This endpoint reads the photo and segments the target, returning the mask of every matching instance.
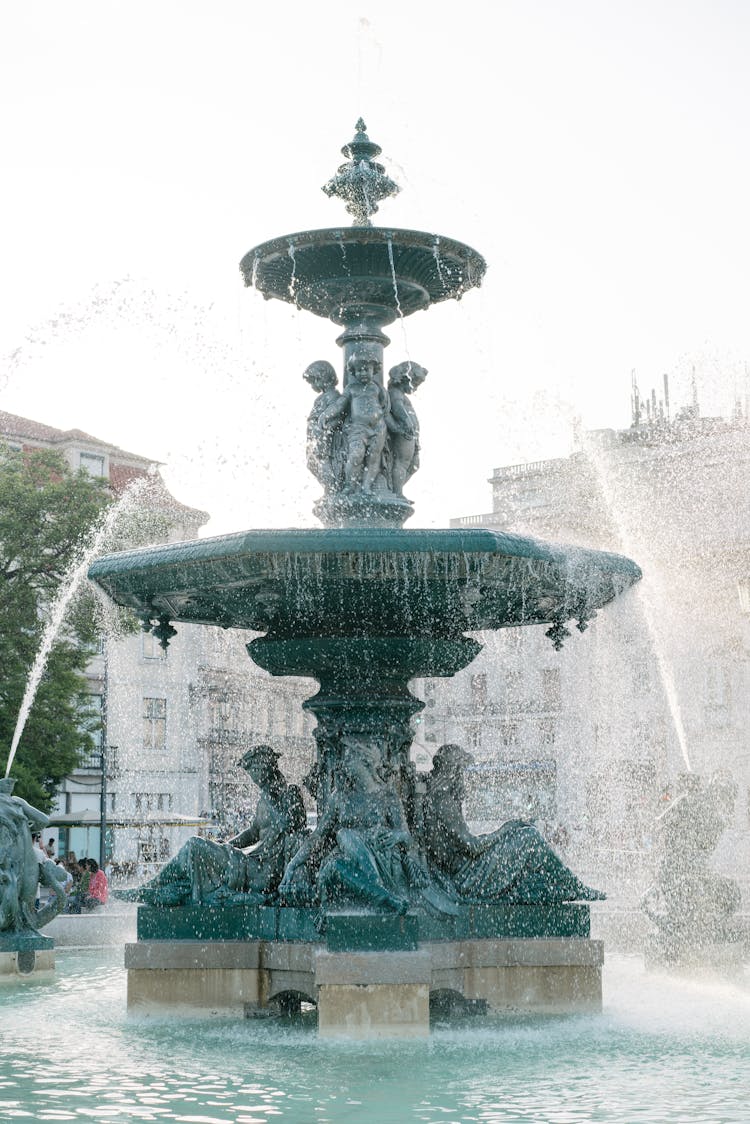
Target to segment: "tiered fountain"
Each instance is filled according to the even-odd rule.
[[[596,611],[640,577],[636,564],[618,555],[555,546],[489,530],[402,530],[413,509],[402,489],[419,464],[418,421],[410,398],[427,373],[412,361],[397,363],[384,383],[385,326],[446,299],[458,299],[482,281],[486,263],[472,248],[435,234],[371,226],[377,203],[398,190],[375,159],[380,152],[359,121],[344,163],[324,191],[344,199],[354,226],[290,234],[252,249],[240,263],[246,284],[341,326],[342,386],[329,362],[313,362],[304,375],[318,395],[308,421],[308,464],[324,488],[314,510],[324,529],[262,530],[111,555],[95,562],[89,574],[118,604],[131,607],[166,645],[177,621],[248,629],[263,634],[247,644],[251,658],[274,675],[306,676],[319,681],[319,691],[304,704],[317,717],[317,758],[309,779],[318,803],[318,828],[306,835],[298,789],[285,785],[270,747],[255,747],[244,762],[263,792],[254,825],[228,845],[195,840],[139,894],[139,941],[126,949],[130,1006],[167,1005],[172,1010],[260,1010],[277,998],[288,1007],[305,998],[318,1004],[320,1033],[422,1034],[429,1028],[429,994],[449,993],[478,1007],[560,1011],[597,1008],[601,1001],[601,945],[590,940],[587,899],[599,896],[580,883],[529,824],[511,823],[490,836],[472,837],[461,813],[461,771],[470,759],[456,746],[442,747],[426,784],[419,784],[410,761],[411,719],[425,705],[407,689],[413,677],[451,676],[472,662],[482,646],[465,632],[539,624],[558,648],[572,619],[583,630]]]

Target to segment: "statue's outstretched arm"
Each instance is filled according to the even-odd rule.
[[[338,823],[338,811],[334,800],[318,824],[314,832],[305,838],[300,847],[287,865],[285,872],[279,887],[279,894],[288,889],[295,872],[311,860],[316,860],[319,853],[325,849],[329,842],[335,835]]]
[[[245,848],[259,842],[260,836],[260,832],[255,820],[251,825],[234,837],[228,840],[228,844],[237,848]]]
[[[325,426],[344,415],[349,405],[351,396],[349,391],[347,390],[340,394],[336,401],[326,408],[320,415],[319,422],[320,426]]]
[[[15,796],[11,796],[13,803],[19,806],[30,825],[35,828],[45,828],[49,823],[49,818],[46,814],[35,808],[22,798]]]

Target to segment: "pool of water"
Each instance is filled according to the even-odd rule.
[[[126,1016],[122,948],[106,951],[58,951],[55,981],[14,984],[0,990],[0,1120],[61,1121],[179,1121],[188,1124],[321,1124],[390,1122],[512,1124],[582,1124],[588,1122],[729,1124],[750,1121],[750,991],[744,981],[732,984],[677,980],[645,973],[635,958],[612,959],[605,972],[605,1006],[602,1015],[549,1020],[475,1021],[436,1027],[429,1040],[364,1043],[318,1039],[310,1025],[283,1026],[267,1021],[166,1021]]]

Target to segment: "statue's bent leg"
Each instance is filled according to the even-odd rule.
[[[372,437],[367,445],[364,460],[364,469],[362,483],[362,491],[370,492],[381,470],[382,457],[385,446],[386,433],[384,429],[383,434]]]
[[[408,900],[392,892],[383,882],[376,864],[359,832],[349,829],[342,829],[337,834],[337,841],[341,854],[330,859],[321,869],[318,882],[323,903],[334,902],[352,893],[358,898],[373,904],[384,906],[398,913],[407,913]]]
[[[166,906],[185,904],[190,898],[198,902],[207,878],[205,849],[215,847],[221,848],[221,845],[193,836],[183,846],[175,857],[171,860],[149,881],[143,885],[129,890],[118,891],[116,896],[122,899]]]
[[[529,894],[529,900],[543,900],[540,895],[551,901],[601,900],[607,897],[604,893],[587,886],[568,868],[535,828],[527,827],[518,832],[519,856],[525,869],[514,882],[515,895],[519,896],[525,892]]]

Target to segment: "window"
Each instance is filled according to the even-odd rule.
[[[144,659],[162,660],[167,657],[167,652],[152,633],[142,633],[142,653]]]
[[[642,661],[634,663],[632,667],[633,687],[636,693],[647,693],[651,691],[652,687],[652,678],[651,669],[648,663]]]
[[[145,697],[143,701],[143,745],[145,750],[155,752],[164,750],[166,742],[166,698]]]
[[[103,714],[104,708],[104,696],[99,693],[89,693],[84,696],[80,727],[84,731],[90,734],[93,740],[93,750],[81,764],[87,768],[99,768],[101,763],[101,752],[103,748],[104,730]]]
[[[219,691],[211,689],[208,698],[209,724],[214,730],[238,730],[241,725],[241,710],[240,701],[237,696],[226,691]]]
[[[138,857],[140,861],[147,862],[156,862],[158,857],[157,843],[152,839],[138,840]]]
[[[517,709],[521,706],[522,690],[522,672],[517,668],[507,670],[504,674],[506,706],[510,710]]]
[[[472,675],[470,680],[472,704],[481,707],[485,705],[487,700],[487,674],[478,674]]]
[[[481,725],[477,724],[473,724],[467,728],[467,735],[470,748],[475,749],[481,748],[482,740],[482,732]]]
[[[83,645],[84,651],[92,657],[105,654],[106,648],[106,639],[104,634],[100,634],[90,642]]]
[[[505,746],[515,745],[518,740],[518,723],[511,721],[504,721],[500,723],[500,733],[502,744]]]
[[[101,477],[105,476],[105,463],[104,456],[81,451],[79,455],[79,468],[92,477]]]
[[[148,813],[156,811],[171,811],[172,807],[172,793],[167,793],[138,792],[134,794],[135,813]]]
[[[551,719],[541,719],[539,725],[539,734],[540,744],[549,746],[555,743],[555,722]]]
[[[559,709],[561,701],[561,693],[560,668],[548,668],[542,670],[542,700],[544,709],[549,710]]]

